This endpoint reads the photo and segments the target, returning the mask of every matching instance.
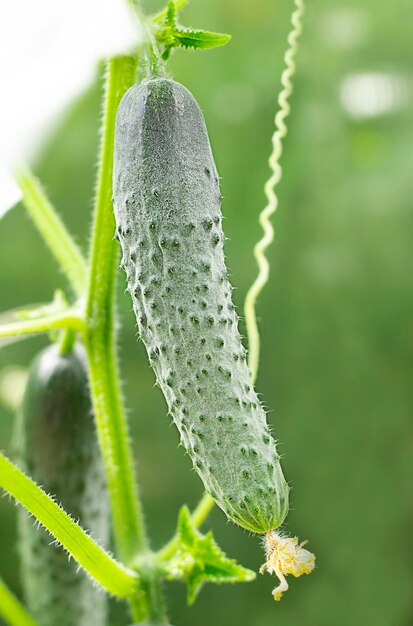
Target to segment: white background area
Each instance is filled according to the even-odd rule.
[[[139,41],[139,25],[132,16],[125,1],[117,0],[72,0],[64,2],[60,0],[1,0],[0,7],[0,216],[19,199],[20,194],[10,174],[10,167],[16,161],[30,161],[36,153],[47,133],[66,105],[89,84],[94,74],[97,61],[109,55],[127,52]]]

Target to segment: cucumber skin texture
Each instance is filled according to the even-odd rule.
[[[133,86],[125,95],[118,109],[115,140],[114,183],[114,206],[117,225],[116,236],[122,246],[124,267],[140,334],[172,417],[180,433],[181,440],[206,488],[230,520],[252,532],[262,533],[280,526],[288,511],[288,488],[282,472],[276,447],[267,425],[264,411],[253,388],[238,327],[238,320],[232,300],[232,288],[227,278],[223,248],[224,237],[221,225],[221,198],[218,177],[203,116],[194,98],[186,88],[170,79],[155,78]]]
[[[57,345],[52,345],[40,353],[31,366],[20,418],[19,453],[21,464],[31,477],[58,500],[68,512],[102,544],[107,545],[109,537],[109,508],[102,464],[96,438],[87,377],[86,360],[83,347],[77,344],[71,353],[62,355]],[[102,626],[106,623],[107,595],[96,587],[83,571],[77,572],[77,567],[60,546],[51,545],[52,537],[42,528],[37,528],[25,510],[19,509],[20,544],[22,563],[22,582],[29,610],[41,626]]]

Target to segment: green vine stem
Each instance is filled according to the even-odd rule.
[[[115,338],[115,323],[114,300],[115,277],[118,261],[118,246],[114,239],[115,225],[112,206],[112,181],[114,134],[116,113],[120,99],[126,90],[134,83],[136,71],[136,60],[124,56],[108,60],[104,104],[102,140],[99,164],[89,284],[86,312],[87,333],[86,346],[88,354],[92,395],[99,439],[105,464],[108,487],[111,499],[115,538],[119,556],[126,563],[133,561],[136,554],[146,548],[146,540],[140,507],[134,483],[134,475],[127,423],[123,408],[119,379]]]
[[[25,608],[8,588],[0,577],[0,615],[9,626],[37,626],[36,623],[27,612]]]
[[[72,329],[65,329],[61,334],[59,345],[61,355],[62,354],[70,354],[72,351],[76,340],[76,336]]]
[[[214,499],[206,492],[191,515],[191,522],[195,527],[199,528],[208,516],[215,504]],[[167,561],[172,557],[176,550],[178,543],[178,537],[176,534],[162,549],[157,552],[156,557],[159,562]]]
[[[122,561],[131,566],[139,556],[150,555],[141,506],[135,482],[133,462],[127,422],[121,394],[116,344],[114,294],[116,273],[118,262],[118,245],[114,238],[115,224],[112,203],[112,185],[114,134],[117,108],[124,93],[135,81],[137,65],[136,59],[126,56],[112,58],[108,61],[104,102],[101,149],[99,167],[86,313],[87,334],[86,341],[92,397],[99,441],[105,466],[106,476],[111,503],[117,552]],[[159,591],[159,578],[147,567],[144,583],[145,597],[137,598],[130,604],[135,621],[140,621],[148,617],[160,623],[164,622],[164,610]]]
[[[266,250],[272,242],[274,237],[274,230],[270,220],[278,205],[278,198],[274,190],[282,178],[282,170],[280,164],[283,146],[283,140],[287,133],[287,127],[285,121],[290,112],[289,98],[292,92],[292,77],[296,70],[295,59],[298,48],[298,39],[302,31],[302,18],[304,10],[304,0],[295,0],[296,9],[293,13],[291,18],[292,28],[288,36],[288,48],[284,58],[286,66],[281,76],[282,89],[278,98],[279,109],[275,117],[275,130],[272,137],[273,149],[269,159],[269,163],[272,173],[264,188],[268,203],[259,216],[259,221],[264,231],[264,235],[255,246],[254,255],[257,261],[259,270],[257,277],[250,288],[245,299],[244,312],[248,338],[249,356],[248,362],[254,384],[257,377],[259,365],[260,345],[260,339],[255,310],[257,298],[268,281],[269,275],[269,263],[265,255]]]
[[[0,452],[0,487],[10,494],[18,502],[28,510],[55,538],[59,542],[87,573],[91,575],[99,584],[116,597],[127,598],[137,593],[140,583],[137,573],[129,569],[116,561],[99,546],[57,503],[15,465]]]
[[[194,510],[191,516],[191,520],[195,527],[200,527],[206,519],[213,507],[215,503],[212,497],[206,493],[197,506]]]
[[[21,165],[16,169],[15,178],[23,196],[23,201],[31,218],[54,256],[66,274],[73,289],[77,296],[83,296],[86,286],[87,270],[85,261],[79,249],[66,228],[63,222],[48,198],[40,182],[27,167]]]
[[[63,312],[34,319],[15,322],[8,324],[0,325],[0,338],[7,337],[40,333],[46,333],[54,330],[69,329],[83,333],[85,329],[85,325],[80,313],[77,309],[71,308]]]
[[[143,31],[144,42],[142,47],[143,49],[146,68],[146,74],[152,76],[159,76],[165,74],[164,63],[156,42],[151,21],[147,18],[142,9],[140,0],[127,0],[129,5],[136,16]]]

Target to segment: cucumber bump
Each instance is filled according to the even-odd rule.
[[[168,78],[153,78],[134,86],[125,95],[118,110],[115,141],[114,184],[114,206],[117,225],[116,235],[122,247],[124,266],[141,337],[183,443],[207,490],[231,520],[250,531],[264,533],[281,526],[288,510],[288,487],[283,475],[275,443],[267,426],[265,412],[254,390],[238,328],[238,319],[232,300],[232,288],[228,280],[224,257],[219,180],[204,120],[197,102],[185,87]]]

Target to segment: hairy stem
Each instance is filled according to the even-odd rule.
[[[0,325],[0,338],[5,337],[49,332],[54,330],[65,329],[70,329],[74,331],[84,332],[85,325],[79,311],[75,309],[69,309],[64,312],[35,319],[21,321],[8,324]]]
[[[215,504],[213,498],[207,493],[205,493],[196,507],[191,516],[191,521],[196,527],[200,527],[208,516]],[[156,557],[158,561],[168,561],[174,554],[178,544],[178,537],[176,534],[161,550],[157,552]]]
[[[104,107],[101,151],[100,155],[93,236],[89,285],[86,310],[87,330],[86,340],[92,396],[99,440],[105,467],[107,483],[111,502],[115,538],[118,554],[126,564],[132,564],[137,557],[149,551],[142,511],[134,476],[134,470],[127,422],[121,392],[116,344],[114,295],[116,270],[118,263],[118,245],[114,239],[115,223],[112,205],[112,185],[114,138],[116,114],[121,97],[135,81],[136,69],[136,59],[124,56],[108,60]],[[134,621],[141,621],[156,613],[158,621],[164,612],[158,601],[160,594],[153,589],[159,585],[159,579],[151,577],[151,582],[145,581],[145,598],[135,598],[131,605]]]
[[[61,354],[70,354],[72,351],[76,340],[76,336],[72,329],[67,329],[62,332],[60,339],[59,346]]]
[[[40,182],[27,167],[20,165],[15,172],[15,179],[22,192],[24,203],[30,216],[45,242],[64,271],[75,293],[79,296],[83,295],[86,287],[87,270],[84,258],[46,194]]]
[[[144,57],[146,66],[146,74],[153,76],[165,75],[164,63],[156,42],[152,25],[144,13],[142,9],[140,0],[128,0],[128,3],[138,19],[143,32],[144,41],[143,44]]]
[[[206,519],[214,506],[214,501],[212,497],[206,492],[191,515],[192,522],[196,527],[200,527]]]
[[[137,593],[139,586],[139,578],[136,572],[127,568],[116,561],[99,546],[93,540],[57,503],[15,465],[0,452],[0,487],[11,495],[39,521],[68,552],[77,561],[79,565],[108,591],[118,597],[130,597]]]
[[[115,277],[118,261],[118,247],[114,238],[115,224],[112,205],[112,184],[114,133],[117,107],[123,94],[134,82],[137,62],[129,57],[117,57],[108,61],[104,107],[101,151],[99,165],[89,285],[86,314],[87,328],[86,348],[88,353],[92,394],[100,444],[104,461],[113,514],[115,538],[119,556],[124,562],[131,562],[138,551],[146,550],[146,539],[140,507],[135,487],[133,466],[127,422],[121,396],[115,339],[115,320],[114,299]]]
[[[9,626],[36,626],[36,623],[28,613],[25,608],[8,588],[2,579],[0,579],[0,615]]]

